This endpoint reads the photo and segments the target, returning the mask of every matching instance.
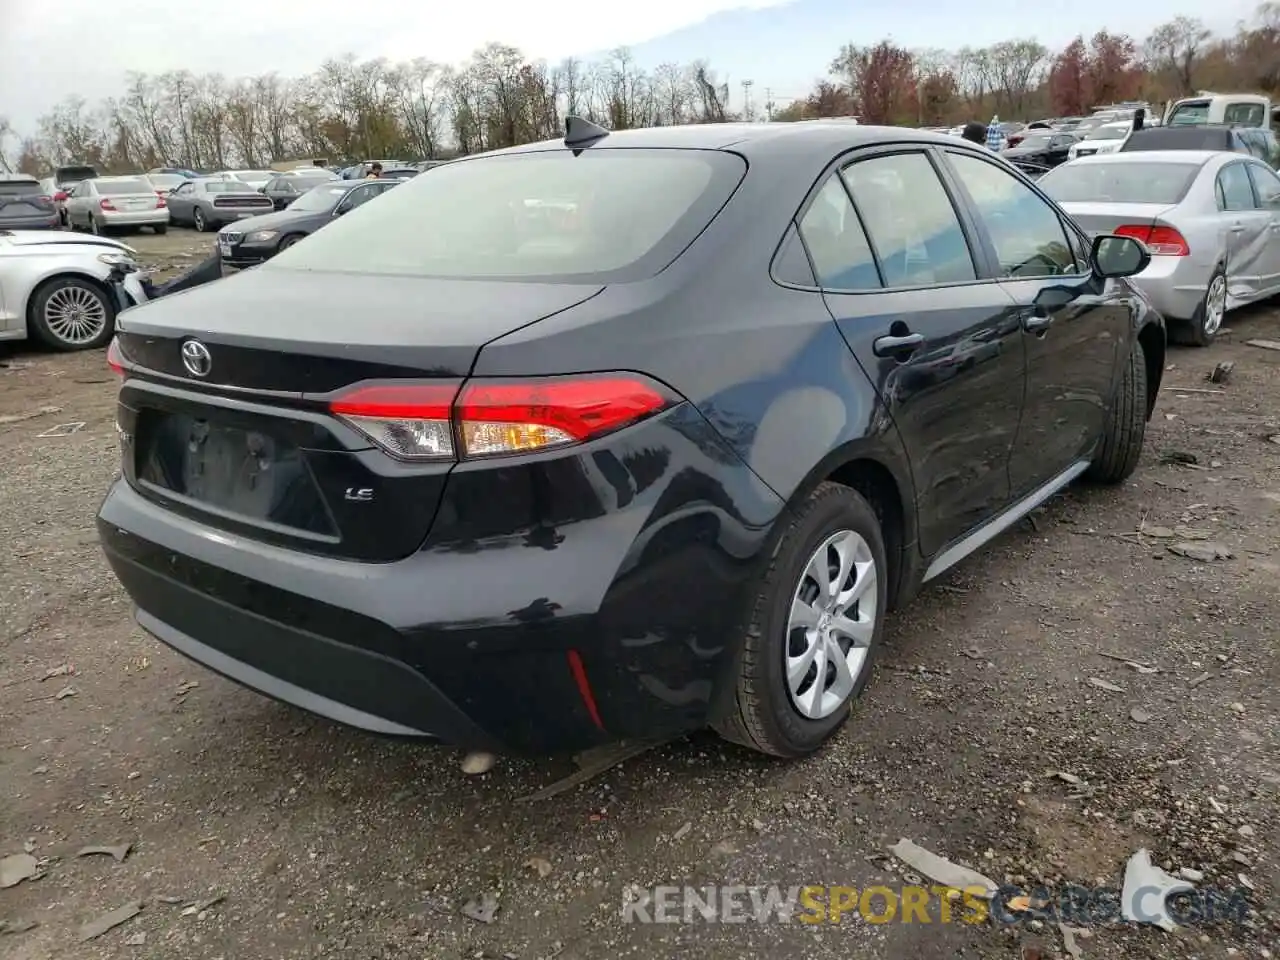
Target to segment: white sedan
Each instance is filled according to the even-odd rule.
[[[114,265],[137,263],[135,250],[112,239],[46,231],[0,231],[0,341],[22,340],[31,337],[56,350],[71,351],[104,347],[114,334],[115,320],[119,308],[108,281]],[[134,305],[148,300],[136,271],[125,277],[124,288]]]

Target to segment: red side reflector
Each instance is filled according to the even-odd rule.
[[[567,654],[569,667],[580,696],[594,725],[601,730],[605,729],[582,659],[577,650],[570,649]]]
[[[1116,235],[1130,237],[1142,241],[1148,248],[1152,255],[1173,256],[1187,256],[1190,252],[1186,240],[1176,229],[1166,226],[1136,225],[1124,225],[1112,231]]]
[[[113,338],[110,343],[107,350],[106,359],[109,368],[119,377],[124,378],[126,374],[122,353],[119,347],[117,340]]]

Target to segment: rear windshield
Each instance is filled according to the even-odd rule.
[[[289,209],[294,212],[313,213],[325,212],[334,208],[349,191],[350,187],[340,186],[318,186],[309,190],[292,203]],[[301,188],[306,189],[306,184],[300,184]]]
[[[174,174],[151,174],[148,178],[157,189],[167,190],[175,188],[184,182],[187,178]]]
[[[1080,202],[1176,204],[1182,200],[1201,167],[1197,164],[1143,162],[1139,163],[1072,163],[1054,169],[1038,180],[1038,186],[1057,202],[1064,203]]]
[[[206,182],[205,188],[208,193],[222,193],[243,194],[256,192],[255,188],[247,182],[236,180],[211,180]]]
[[[39,195],[43,192],[40,183],[34,180],[0,180],[0,195],[15,196]]]
[[[1103,126],[1096,129],[1088,134],[1087,139],[1092,140],[1111,140],[1124,138],[1130,132],[1128,127],[1107,127]]]
[[[1122,148],[1124,152],[1163,150],[1231,150],[1234,146],[1229,131],[1204,127],[1181,129],[1154,129],[1137,132]]]
[[[366,204],[268,262],[269,267],[425,277],[528,280],[551,282],[614,282],[652,276],[669,264],[706,226],[732,194],[745,173],[745,162],[738,156],[721,151],[616,149],[599,148],[574,155],[568,149],[481,157],[443,165],[427,176],[406,180],[389,198]]]
[[[94,184],[98,195],[113,196],[154,193],[155,189],[149,180],[141,178],[127,178],[129,179],[111,180],[97,179]]]

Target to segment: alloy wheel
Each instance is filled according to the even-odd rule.
[[[193,216],[193,225],[198,232],[204,232],[205,228],[205,222],[203,214],[199,209],[195,209]]]
[[[46,300],[44,308],[44,319],[46,327],[57,338],[70,345],[80,345],[92,342],[101,335],[108,321],[107,307],[101,296],[86,287],[78,285],[67,285],[57,289]]]
[[[1206,293],[1203,326],[1205,335],[1210,337],[1216,334],[1222,325],[1226,310],[1228,284],[1224,274],[1216,274],[1212,279]]]
[[[830,716],[846,702],[866,664],[877,621],[877,568],[870,546],[862,536],[851,530],[843,530],[829,536],[810,557],[795,592],[788,621],[784,666],[788,693],[795,709],[806,719],[817,721]]]

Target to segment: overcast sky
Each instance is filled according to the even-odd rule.
[[[160,72],[180,68],[235,77],[273,72],[295,76],[313,71],[324,59],[348,54],[397,60],[421,57],[457,64],[490,40],[513,44],[531,56],[551,60],[632,45],[646,64],[706,56],[726,80],[755,79],[758,90],[801,96],[844,41],[871,42],[888,35],[906,46],[955,47],[1031,35],[1055,46],[1079,30],[1089,34],[1104,26],[1142,38],[1151,27],[1179,13],[1199,13],[1215,28],[1228,29],[1255,6],[1252,0],[1218,0],[1206,11],[1202,0],[1142,0],[1117,7],[1112,0],[1077,0],[1055,8],[1013,0],[815,0],[473,0],[445,3],[368,4],[315,0],[232,0],[176,5],[168,0],[81,0],[0,0],[0,110],[20,133],[33,134],[38,117],[67,96],[77,93],[91,102],[122,92],[126,71]],[[701,29],[686,29],[723,10],[787,7],[753,15],[722,15]]]

